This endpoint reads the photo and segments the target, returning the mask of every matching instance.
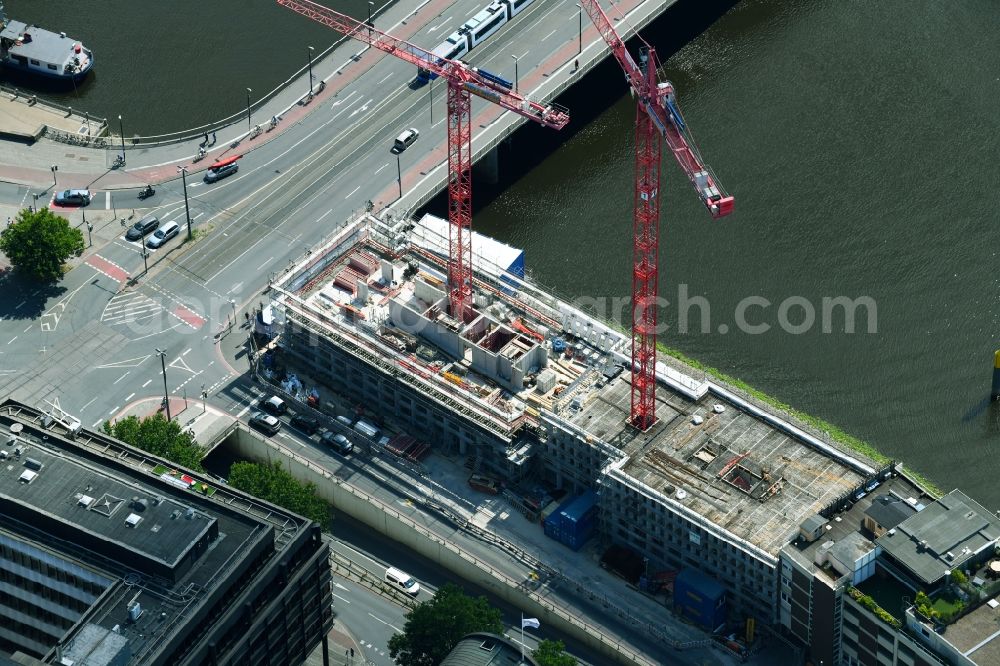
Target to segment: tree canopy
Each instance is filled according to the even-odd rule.
[[[310,482],[303,483],[284,470],[280,462],[275,461],[270,464],[261,464],[250,462],[236,462],[230,468],[228,481],[229,485],[261,499],[273,503],[319,523],[324,529],[328,528],[330,517],[330,506],[316,494],[316,485]]]
[[[566,653],[563,641],[543,640],[532,653],[533,658],[541,666],[576,666],[578,662],[576,658]]]
[[[475,598],[466,595],[462,588],[450,583],[439,589],[432,599],[419,604],[407,614],[403,633],[394,634],[388,644],[391,658],[404,666],[435,666],[441,662],[462,637],[470,633],[480,631],[502,634],[501,611],[490,606],[486,598],[482,596]]]
[[[37,279],[47,281],[56,280],[62,276],[64,262],[72,256],[80,256],[84,249],[83,233],[78,229],[71,227],[67,219],[55,214],[46,207],[35,212],[25,209],[19,213],[14,223],[0,231],[0,248],[14,267]]]
[[[106,433],[133,446],[192,470],[203,471],[201,461],[204,455],[204,449],[196,443],[191,434],[184,432],[176,421],[168,421],[161,412],[140,420],[135,416],[130,416],[113,423],[106,421],[103,428]]]

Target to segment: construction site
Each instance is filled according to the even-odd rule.
[[[877,471],[712,383],[661,362],[657,371],[656,422],[644,431],[633,427],[630,410],[631,380],[628,337],[506,270],[523,260],[517,250],[473,234],[476,256],[473,302],[462,321],[448,315],[446,290],[447,224],[429,215],[417,221],[363,214],[272,284],[272,306],[283,325],[274,343],[289,368],[301,368],[313,378],[357,402],[363,415],[383,415],[428,453],[436,451],[464,459],[472,474],[498,479],[508,499],[540,513],[558,497],[599,490],[599,536],[606,545],[625,546],[646,561],[646,574],[697,566],[727,587],[733,612],[767,623],[777,622],[778,553],[805,520],[864,487]]]

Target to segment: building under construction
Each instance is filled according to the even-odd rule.
[[[397,424],[435,449],[464,456],[474,472],[495,475],[510,484],[542,484],[571,493],[599,490],[601,536],[607,544],[629,547],[647,561],[647,572],[697,567],[726,587],[735,615],[776,624],[780,549],[798,534],[800,523],[865,487],[881,472],[680,366],[657,363],[656,424],[641,432],[630,425],[630,338],[523,279],[523,256],[516,250],[474,234],[474,305],[461,321],[449,316],[445,273],[448,224],[427,215],[418,222],[366,215],[352,221],[273,284],[272,298],[285,323],[279,346],[314,378],[359,402],[367,412],[394,416]]]

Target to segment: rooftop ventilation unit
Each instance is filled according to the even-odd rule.
[[[954,560],[955,558],[954,554],[950,551],[949,551],[945,553],[945,558],[950,561]]]
[[[125,518],[125,523],[127,527],[135,528],[142,520],[141,516],[135,513],[130,513],[126,519]]]
[[[36,472],[29,470],[24,470],[20,476],[19,481],[26,484],[30,484],[38,475]]]
[[[128,606],[128,616],[129,620],[133,622],[137,621],[143,612],[139,603],[140,602],[134,602]]]
[[[92,497],[85,495],[79,495],[78,498],[78,505],[87,508],[89,508],[91,504],[95,501]]]
[[[26,458],[24,464],[25,467],[32,470],[38,471],[42,469],[43,465],[40,461],[32,458]]]

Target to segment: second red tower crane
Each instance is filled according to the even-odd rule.
[[[668,82],[659,82],[657,77],[658,63],[654,47],[645,44],[637,64],[610,20],[596,0],[581,0],[580,4],[598,30],[622,68],[638,102],[635,133],[635,182],[633,223],[632,362],[631,423],[640,430],[646,430],[655,423],[656,348],[660,198],[659,193],[662,144],[663,139],[714,219],[732,213],[735,198],[725,193],[701,158],[677,106],[673,86]]]

